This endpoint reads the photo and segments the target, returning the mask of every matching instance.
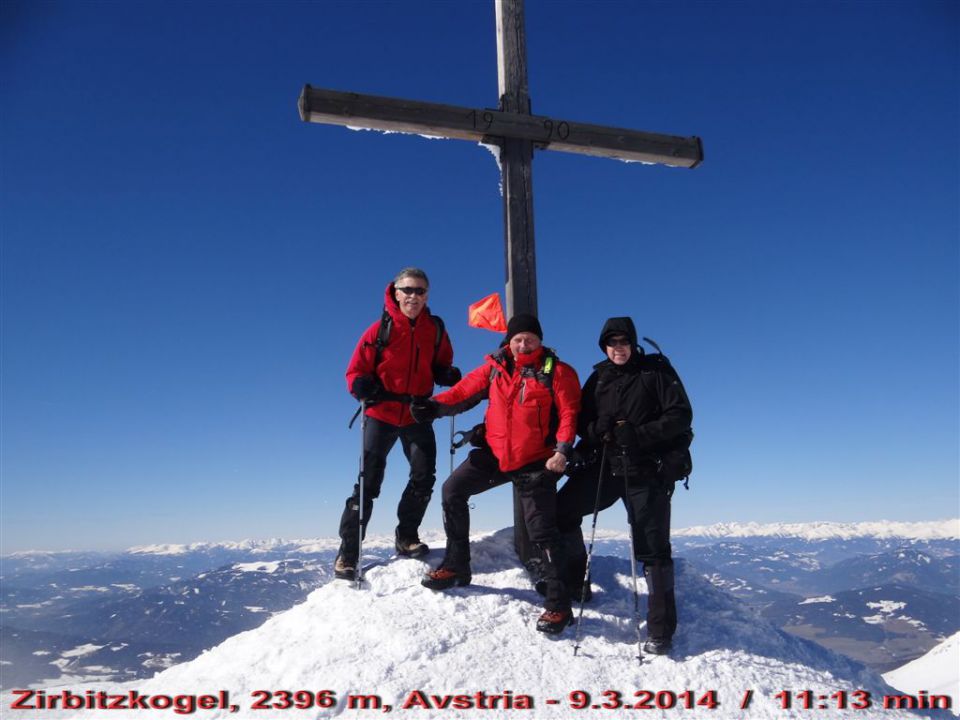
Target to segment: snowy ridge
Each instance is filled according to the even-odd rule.
[[[826,522],[761,524],[753,522],[743,523],[722,523],[706,526],[698,526],[672,531],[673,535],[683,537],[708,537],[712,538],[737,537],[788,537],[812,540],[869,538],[900,538],[921,540],[960,539],[960,519],[948,519],[936,521],[912,522],[886,521],[851,523]]]
[[[682,692],[691,691],[692,703],[712,690],[719,707],[645,711],[645,717],[775,718],[809,718],[810,710],[784,710],[774,696],[784,690],[808,689],[826,696],[841,690],[865,690],[876,698],[892,691],[874,671],[774,628],[730,596],[712,587],[696,569],[678,560],[677,589],[680,626],[671,657],[648,657],[638,664],[629,560],[607,556],[595,556],[593,570],[594,599],[585,610],[580,654],[573,656],[573,627],[555,640],[535,631],[542,604],[512,552],[512,528],[488,536],[473,535],[473,585],[443,593],[430,592],[418,584],[426,565],[411,559],[376,560],[366,571],[367,587],[359,591],[343,581],[330,583],[312,593],[304,603],[277,615],[255,630],[236,635],[190,662],[170,668],[151,679],[104,690],[170,695],[215,693],[227,689],[238,711],[203,710],[194,718],[357,717],[357,711],[347,707],[347,695],[375,695],[401,717],[550,718],[611,718],[617,713],[597,706],[610,700],[605,691],[619,691],[622,702],[633,705],[640,690],[673,692],[683,706]],[[258,690],[331,690],[337,705],[328,709],[267,711],[251,709]],[[423,703],[443,702],[443,696],[460,696],[467,708],[424,708]],[[572,709],[570,693],[584,690],[592,695],[586,709]],[[110,718],[143,718],[143,712],[111,711]],[[864,718],[862,710],[831,711],[831,716]],[[919,717],[900,710],[883,710],[883,718]],[[22,713],[18,717],[64,717],[64,713]],[[747,690],[754,694],[746,710],[738,709]],[[175,717],[173,711],[152,710],[150,717]],[[489,697],[510,695],[491,707]],[[90,718],[89,710],[72,716]],[[516,703],[531,704],[533,713]]]
[[[951,695],[954,700],[954,714],[960,714],[960,631],[951,636],[919,658],[897,669],[884,674],[884,678],[889,684],[905,693],[915,694],[922,690],[930,693]]]
[[[198,542],[187,544],[157,544],[131,547],[124,552],[129,554],[144,555],[179,555],[191,552],[198,552],[220,550],[229,550],[259,552],[292,551],[301,552],[315,552],[337,548],[339,539],[324,538],[316,539],[294,539],[290,540],[278,538],[273,539],[259,540],[250,539],[238,541],[208,542]]]
[[[38,559],[58,557],[72,555],[81,556],[98,554],[102,554],[95,551],[69,550],[30,550],[18,551],[3,555],[3,557],[14,559],[22,559],[33,558]]]
[[[731,522],[673,530],[672,534],[679,537],[727,538],[748,537],[786,537],[813,540],[867,538],[899,538],[921,540],[960,539],[960,519],[948,519],[937,521],[911,522],[885,521],[853,523],[822,522],[800,523],[781,523]],[[129,547],[124,553],[143,555],[179,555],[194,552],[210,552],[219,550],[261,552],[319,552],[337,549],[337,538],[318,538],[296,539],[273,538],[264,540],[248,539],[236,541],[197,542],[185,544],[154,544]],[[92,554],[85,551],[73,550],[51,551],[27,550],[4,555],[11,558],[52,557],[73,554]],[[622,539],[628,536],[626,532],[600,529],[597,533],[597,538]]]

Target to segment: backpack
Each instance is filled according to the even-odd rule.
[[[669,483],[674,483],[682,480],[685,488],[689,490],[689,477],[692,472],[692,459],[689,449],[695,436],[691,427],[684,432],[657,450],[658,472],[658,477]],[[686,397],[686,392],[681,379],[669,360],[663,353],[657,343],[646,337],[641,338],[658,352],[649,354],[644,352],[642,347],[638,348],[646,363],[652,364],[651,370],[661,372],[670,377],[680,384]],[[641,370],[641,383],[644,373]]]

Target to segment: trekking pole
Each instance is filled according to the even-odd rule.
[[[364,516],[364,496],[365,474],[365,435],[367,426],[366,401],[362,399],[360,408],[360,412],[362,416],[361,423],[361,441],[358,484],[359,488],[359,503],[358,514],[359,518],[358,527],[358,550],[355,574],[356,589],[360,589],[363,578],[362,573],[362,552],[364,533],[364,528],[363,524]]]
[[[638,650],[637,658],[640,664],[643,664],[642,637],[639,623],[640,619],[639,600],[637,581],[637,566],[634,541],[634,520],[632,506],[627,499],[629,495],[629,463],[626,448],[622,452],[624,475],[624,497],[628,510],[628,524],[630,528],[630,544],[629,551],[630,555],[634,605],[634,622],[637,634]]]
[[[580,646],[579,642],[580,638],[582,619],[590,574],[590,568],[595,537],[601,492],[606,462],[606,443],[602,450],[597,489],[592,521],[591,535],[587,555],[584,576],[581,588],[581,595],[575,635],[574,656],[577,656]]]
[[[454,470],[454,459],[456,447],[454,438],[455,434],[455,416],[451,415],[450,418],[450,448],[449,452],[450,456],[450,475],[452,475]]]

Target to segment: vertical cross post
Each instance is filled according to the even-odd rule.
[[[519,313],[537,314],[537,297],[533,210],[532,164],[533,144],[530,140],[504,137],[500,141],[500,153],[503,195],[506,278],[506,313],[509,319]],[[499,106],[500,111],[527,115],[531,114],[527,72],[524,11],[523,0],[495,0],[497,33]],[[514,487],[514,544],[520,560],[527,566],[534,554],[526,528],[518,491]]]
[[[504,138],[500,140],[504,212],[506,279],[506,309],[508,317],[521,313],[537,314],[537,295],[533,213],[532,165],[533,143],[529,140],[514,138]],[[499,105],[500,111],[527,115],[531,113],[527,74],[523,0],[495,0],[497,29]]]

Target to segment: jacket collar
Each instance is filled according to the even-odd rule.
[[[532,353],[521,356],[522,361],[517,364],[508,346],[503,347],[488,356],[489,361],[493,364],[509,374],[512,374],[517,367],[532,367],[538,370],[542,365],[549,349],[545,346],[541,345],[542,346]]]

